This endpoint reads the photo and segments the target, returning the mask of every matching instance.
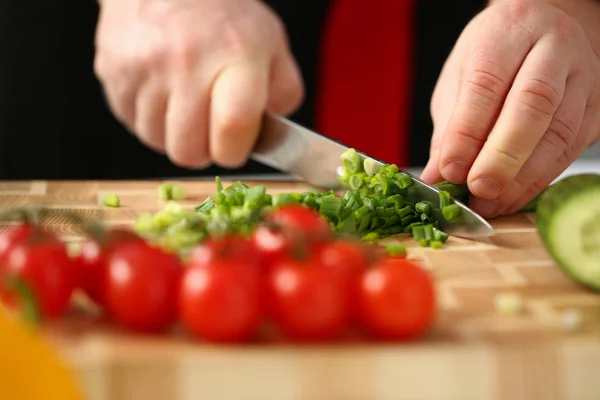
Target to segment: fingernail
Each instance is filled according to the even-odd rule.
[[[487,200],[475,198],[471,202],[470,206],[475,212],[479,213],[482,217],[487,218],[491,218],[496,217],[500,208],[500,203],[496,200]]]
[[[499,184],[491,178],[485,177],[480,177],[475,180],[471,185],[471,192],[476,196],[483,199],[493,199],[497,197],[500,193],[501,189]]]
[[[447,163],[444,168],[442,174],[446,180],[456,183],[465,181],[467,177],[468,171],[467,165],[463,162],[459,160],[454,160]]]

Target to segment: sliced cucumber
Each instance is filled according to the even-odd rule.
[[[540,198],[537,207],[536,222],[540,236],[546,248],[562,270],[576,281],[596,291],[600,291],[600,174],[585,174],[568,176],[548,187]]]

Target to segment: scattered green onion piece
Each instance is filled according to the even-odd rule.
[[[173,200],[177,201],[184,200],[186,197],[186,192],[184,187],[180,185],[174,184],[171,188],[171,192],[170,199]]]
[[[430,240],[424,239],[420,239],[419,242],[420,246],[423,247],[429,247],[430,242],[428,241]]]
[[[406,256],[407,252],[406,247],[401,244],[387,244],[386,247],[386,252],[391,256],[395,257],[402,256]]]
[[[438,240],[431,240],[430,243],[430,247],[432,247],[434,249],[440,249],[442,246],[442,242]]]
[[[158,187],[158,196],[160,200],[170,200],[171,198],[171,185],[169,184],[160,184]]]
[[[103,204],[108,207],[111,207],[116,208],[120,206],[120,200],[118,196],[114,194],[106,194],[103,200]]]
[[[461,214],[461,210],[457,204],[452,204],[441,208],[443,209],[442,210],[442,214],[444,218],[448,221],[451,221],[457,219]]]

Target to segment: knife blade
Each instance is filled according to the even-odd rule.
[[[295,175],[312,185],[320,188],[337,190],[342,188],[339,178],[338,169],[341,164],[340,155],[350,148],[345,145],[273,113],[267,112],[264,116],[260,133],[251,156],[254,160],[281,171]],[[444,219],[439,208],[434,208],[433,214],[439,221],[441,229],[451,235],[465,238],[488,237],[494,235],[495,231],[488,222],[460,201],[453,199],[454,203],[461,209],[461,215],[457,220],[448,221]],[[435,187],[424,182],[417,177],[405,171],[400,169],[401,172],[411,177],[413,181],[407,200],[412,202],[427,201],[435,205],[439,204],[439,190]],[[373,160],[381,165],[385,163],[357,150],[360,155]]]

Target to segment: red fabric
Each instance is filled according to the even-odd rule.
[[[406,166],[408,162],[409,103],[411,95],[414,5],[417,0],[380,0],[368,2],[364,0],[338,0],[333,3],[326,25],[322,46],[319,88],[317,96],[316,125],[317,130],[332,138],[389,163]]]

